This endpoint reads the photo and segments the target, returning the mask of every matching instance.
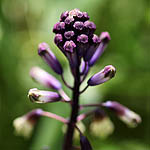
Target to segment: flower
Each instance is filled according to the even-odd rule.
[[[101,84],[109,80],[115,76],[116,70],[112,65],[109,65],[107,66],[99,72],[94,75],[88,80],[88,84],[89,86],[93,86]]]
[[[61,89],[61,83],[54,77],[45,71],[38,67],[33,67],[32,69],[31,67],[30,73],[31,77],[36,81],[43,85],[44,86],[48,88],[53,88],[51,89],[57,90]]]
[[[102,104],[102,106],[103,106],[110,109],[116,113],[116,114],[119,118],[121,120],[126,124],[129,126],[127,127],[136,127],[140,122],[141,124],[141,117],[137,114],[126,107],[122,105],[115,101],[108,101]]]
[[[26,137],[24,138],[29,138],[31,135],[35,125],[37,122],[39,118],[42,114],[42,110],[40,109],[36,109],[34,110],[33,110],[30,112],[20,117],[16,118],[13,122],[13,127],[14,125],[16,135]]]
[[[56,57],[50,49],[48,44],[46,43],[40,43],[38,47],[38,54],[46,61],[44,62],[48,62],[46,63],[55,71],[53,72],[57,72],[56,73],[61,75],[63,72],[63,70],[59,62]]]
[[[32,102],[37,103],[47,103],[56,102],[61,100],[61,97],[58,93],[49,91],[39,90],[36,88],[32,88],[34,89],[30,89],[28,93],[28,96]]]
[[[108,44],[111,39],[109,33],[107,32],[102,32],[100,36],[100,43],[97,49],[96,50],[96,51],[93,55],[91,59],[90,59],[88,64],[89,64],[90,67],[94,65],[99,58],[101,56]]]

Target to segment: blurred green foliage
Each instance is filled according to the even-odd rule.
[[[104,100],[116,100],[127,106],[137,112],[142,116],[143,121],[136,129],[129,129],[121,122],[112,116],[113,121],[114,120],[116,129],[114,134],[106,140],[97,139],[89,135],[89,137],[95,150],[146,150],[150,149],[150,89],[150,58],[150,0],[127,0],[123,1],[119,0],[75,0],[77,1],[69,0],[25,0],[1,0],[0,3],[0,120],[0,149],[11,150],[9,149],[22,150],[45,150],[49,149],[56,150],[61,149],[61,145],[63,141],[63,134],[61,130],[62,124],[54,120],[50,120],[45,118],[41,119],[31,139],[30,140],[26,140],[21,137],[15,136],[12,124],[13,119],[29,111],[33,108],[41,107],[49,111],[54,112],[63,116],[67,116],[69,110],[66,105],[58,104],[52,104],[44,105],[32,104],[27,97],[27,93],[30,88],[37,87],[43,89],[43,87],[32,81],[29,76],[29,71],[32,66],[38,65],[55,75],[52,71],[41,59],[37,54],[37,44],[44,41],[49,43],[52,49],[64,67],[67,78],[72,78],[66,74],[68,74],[67,62],[65,58],[54,44],[53,41],[54,35],[52,32],[53,25],[57,22],[61,13],[66,10],[70,10],[74,8],[78,8],[89,13],[91,20],[95,22],[97,26],[96,34],[100,34],[103,31],[109,31],[112,39],[107,49],[96,65],[92,70],[90,74],[91,75],[98,71],[106,65],[113,64],[117,69],[117,75],[113,80],[101,86],[90,88],[87,91],[82,97],[83,103]],[[65,89],[69,95],[69,90]]]

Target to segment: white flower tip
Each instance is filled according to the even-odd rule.
[[[24,136],[22,137],[29,138],[31,136],[33,129],[33,125],[29,120],[28,122],[27,117],[24,116],[16,118],[13,122],[13,125],[15,129],[15,134],[19,136]]]

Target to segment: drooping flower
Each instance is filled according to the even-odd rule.
[[[105,107],[110,109],[116,113],[116,114],[119,118],[121,120],[130,127],[136,127],[140,122],[141,124],[141,117],[137,114],[126,107],[115,101],[108,101],[102,104],[104,107]]]
[[[95,112],[94,118],[93,119],[90,125],[90,130],[91,134],[97,137],[99,137],[103,139],[107,138],[107,137],[113,133],[114,129],[114,125],[112,121],[110,119],[105,113],[103,110],[99,109],[98,108]]]
[[[37,109],[33,110],[30,112],[22,116],[17,118],[13,121],[13,125],[15,129],[15,134],[19,136],[22,136],[26,138],[29,138],[31,135],[35,125],[39,119],[42,113],[42,109]]]

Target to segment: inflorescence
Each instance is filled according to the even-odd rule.
[[[94,86],[99,85],[108,81],[115,76],[116,70],[114,66],[110,65],[106,66],[101,70],[90,78],[87,82],[87,86],[80,92],[80,87],[83,82],[87,76],[90,69],[96,62],[102,54],[107,46],[111,38],[108,32],[102,32],[99,37],[94,33],[96,29],[96,26],[93,22],[89,21],[89,15],[85,12],[81,12],[78,8],[70,11],[66,11],[60,15],[60,21],[54,25],[53,30],[55,34],[54,42],[68,60],[70,67],[70,69],[74,79],[74,84],[75,85],[71,86],[65,81],[63,68],[58,60],[51,50],[47,43],[43,43],[39,44],[38,49],[38,53],[41,57],[50,67],[56,74],[61,76],[62,80],[67,87],[72,90],[73,95],[71,99],[63,90],[61,83],[53,76],[39,67],[33,67],[30,72],[31,77],[45,87],[55,90],[55,92],[50,91],[40,90],[36,88],[30,89],[28,95],[31,102],[36,103],[42,103],[63,102],[68,103],[72,110],[69,119],[60,116],[40,109],[33,110],[25,115],[14,120],[14,125],[16,129],[16,134],[26,136],[24,137],[29,137],[34,126],[40,116],[44,116],[58,120],[67,125],[66,134],[64,143],[63,150],[70,150],[77,146],[73,146],[73,137],[74,129],[79,133],[80,139],[80,147],[76,147],[82,150],[92,150],[92,147],[90,143],[87,138],[83,135],[83,131],[78,124],[82,124],[82,126],[85,130],[83,123],[81,121],[89,116],[93,116],[90,127],[89,129],[93,135],[98,136],[104,138],[111,134],[114,130],[114,126],[110,119],[107,115],[103,109],[104,108],[110,109],[113,112],[124,122],[131,127],[136,127],[141,121],[140,116],[119,103],[115,101],[109,101],[103,102],[96,104],[88,104],[80,105],[79,100],[79,96],[90,86]],[[80,110],[84,109],[86,107],[96,107],[91,111],[80,114]]]

